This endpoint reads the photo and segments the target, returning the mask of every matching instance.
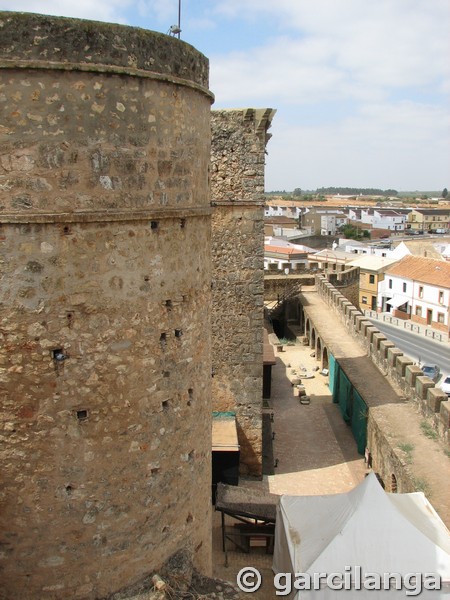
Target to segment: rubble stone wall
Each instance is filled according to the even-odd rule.
[[[265,148],[269,137],[267,133],[274,110],[246,110],[212,111],[211,197],[213,205],[212,231],[213,279],[212,329],[213,371],[213,410],[236,412],[238,435],[241,451],[241,474],[259,476],[262,472],[262,388],[263,364],[264,243],[264,182]]]
[[[207,89],[208,60],[190,46],[170,37],[128,27],[15,13],[0,13],[1,143],[0,170],[0,335],[0,376],[2,447],[2,493],[0,500],[2,599],[92,599],[106,596],[157,569],[180,548],[187,548],[196,567],[207,573],[211,566],[210,484],[211,480],[211,341],[210,337],[211,215],[208,181],[210,153],[210,95]]]

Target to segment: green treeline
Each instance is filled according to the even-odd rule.
[[[372,188],[364,188],[330,187],[320,188],[316,190],[316,193],[326,195],[334,195],[338,194],[343,195],[353,195],[376,196],[397,196],[399,191],[391,189],[384,190]]]

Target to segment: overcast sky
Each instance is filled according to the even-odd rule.
[[[181,0],[181,39],[193,45],[210,59],[210,88],[216,98],[214,108],[277,108],[270,132],[273,136],[267,147],[266,190],[314,189],[326,186],[393,188],[399,190],[441,190],[450,184],[450,0]],[[178,0],[0,0],[0,9],[43,13],[123,23],[166,33],[178,19]]]

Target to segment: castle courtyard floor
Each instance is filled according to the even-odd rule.
[[[314,369],[319,364],[311,354],[311,348],[298,345],[285,347],[283,352],[276,352],[276,363],[272,370],[272,396],[269,402],[273,410],[272,430],[274,434],[273,454],[276,467],[273,475],[264,476],[263,481],[241,481],[241,484],[277,494],[315,495],[347,492],[363,480],[365,475],[364,460],[358,453],[349,427],[344,423],[337,405],[333,404],[327,378]],[[225,566],[225,555],[222,550],[221,525],[220,513],[214,512],[213,517],[213,576],[235,583],[237,574],[241,568],[249,566],[259,569],[262,576],[262,585],[259,591],[240,595],[249,599],[266,600],[277,598],[273,584],[272,555],[266,554],[264,548],[252,548],[251,553],[247,554],[231,548],[232,542],[227,543],[227,566]],[[292,384],[293,370],[299,373],[301,367],[314,374],[314,378],[302,379],[306,393],[310,398],[310,404],[301,404]],[[231,517],[226,517],[226,521],[232,522]]]

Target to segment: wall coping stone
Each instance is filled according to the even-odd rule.
[[[420,399],[426,400],[429,388],[435,387],[434,381],[432,381],[429,377],[425,376],[418,376],[415,383],[415,387],[416,393]]]
[[[387,353],[388,364],[394,367],[396,366],[396,362],[398,357],[403,356],[403,352],[394,346],[388,348]]]
[[[447,400],[440,403],[440,418],[446,429],[450,427],[450,400]]]
[[[399,356],[397,357],[396,366],[397,372],[401,377],[405,377],[406,367],[411,364],[412,366],[413,362],[409,357],[405,356]]]
[[[383,359],[387,357],[388,350],[395,347],[395,343],[391,342],[391,341],[387,339],[385,340],[381,340],[380,343],[380,351],[382,355]]]
[[[387,341],[386,335],[380,332],[377,332],[373,334],[372,342],[374,346],[377,351],[380,349],[380,345],[381,341]]]
[[[423,375],[422,369],[416,365],[415,364],[411,364],[406,366],[405,373],[405,380],[411,387],[411,388],[415,389],[416,378]]]
[[[427,403],[430,409],[435,413],[440,413],[440,409],[441,403],[447,401],[447,395],[439,389],[434,387],[427,390]]]

